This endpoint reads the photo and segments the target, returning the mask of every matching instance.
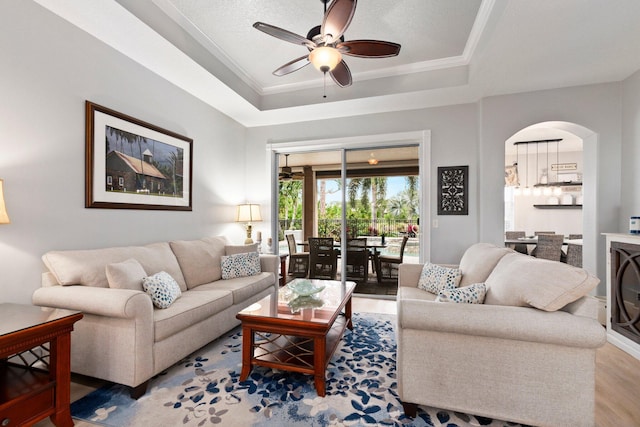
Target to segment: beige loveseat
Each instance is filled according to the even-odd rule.
[[[415,416],[417,404],[532,425],[555,426],[594,426],[595,363],[596,349],[606,343],[606,333],[597,320],[597,300],[587,295],[600,281],[585,271],[562,263],[538,259],[488,244],[481,243],[472,246],[466,251],[459,265],[462,277],[458,287],[465,287],[474,283],[485,283],[487,290],[484,304],[467,304],[434,301],[437,295],[418,288],[423,264],[401,264],[399,270],[397,349],[398,390],[407,416]]]
[[[79,310],[84,313],[83,319],[76,324],[72,335],[71,368],[73,372],[130,386],[134,397],[140,396],[146,389],[146,383],[150,378],[239,324],[236,315],[239,311],[269,294],[277,291],[277,283],[279,260],[276,255],[259,255],[260,273],[250,276],[222,280],[221,258],[226,255],[241,253],[256,247],[231,246],[224,237],[210,237],[198,240],[163,242],[134,247],[117,247],[104,249],[49,252],[42,257],[48,271],[43,274],[42,287],[34,292],[32,300],[37,305]],[[119,288],[106,273],[107,266],[118,266],[136,259],[148,276],[165,270],[178,284],[183,294],[166,309],[156,308],[141,286],[139,290]]]

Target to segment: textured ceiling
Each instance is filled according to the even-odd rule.
[[[189,93],[248,127],[471,103],[490,96],[591,84],[621,81],[640,69],[640,0],[397,0],[359,0],[352,24],[345,34],[347,39],[366,38],[393,41],[403,45],[397,58],[379,59],[345,58],[355,78],[352,86],[340,89],[328,78],[325,99],[322,75],[309,66],[279,79],[270,74],[275,68],[305,53],[304,48],[278,40],[252,28],[254,21],[262,21],[302,35],[322,20],[322,3],[318,0],[105,0],[98,2],[75,0],[34,0]]]

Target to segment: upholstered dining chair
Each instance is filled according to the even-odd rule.
[[[542,234],[557,234],[553,231],[535,231],[534,234],[536,236],[538,236]]]
[[[525,231],[506,231],[505,236],[507,240],[514,240],[525,237]],[[528,254],[527,244],[514,244],[513,249],[518,252],[525,254]]]
[[[564,239],[564,235],[546,234],[539,234],[535,254],[536,257],[560,262],[563,254],[562,247]]]
[[[569,234],[568,239],[572,240],[583,239],[583,234]]]
[[[369,252],[366,238],[355,238],[347,240],[346,257],[341,257],[346,264],[346,279],[355,281],[360,284],[366,283],[368,279]]]
[[[378,283],[381,283],[385,279],[397,280],[397,275],[398,265],[403,262],[403,257],[406,245],[409,237],[406,234],[403,238],[400,248],[399,256],[379,255],[377,256],[376,265],[376,271]]]
[[[582,245],[569,243],[567,248],[567,252],[566,259],[567,264],[582,268]]]
[[[287,234],[286,236],[289,252],[289,265],[288,272],[290,276],[297,277],[306,277],[308,273],[309,267],[309,252],[298,251],[294,235],[292,234]]]
[[[327,238],[312,237],[308,238],[309,246],[309,279],[324,279],[335,280],[337,269],[337,252],[333,246],[334,238]]]

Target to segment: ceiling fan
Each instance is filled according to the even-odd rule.
[[[291,167],[288,166],[288,160],[289,154],[285,154],[285,166],[281,167],[281,171],[279,174],[279,179],[282,180],[289,180],[301,178],[305,175],[304,174],[300,172],[293,172]]]
[[[321,0],[324,4],[324,16],[322,24],[311,29],[305,37],[299,35],[275,26],[261,22],[254,23],[253,27],[276,38],[295,44],[301,45],[309,49],[309,54],[297,58],[276,69],[273,74],[277,76],[282,76],[298,70],[311,63],[319,70],[326,74],[328,72],[339,87],[346,87],[352,85],[352,78],[351,73],[341,55],[345,55],[363,58],[383,58],[397,56],[401,48],[400,44],[386,41],[374,40],[358,40],[344,41],[343,34],[350,24],[355,12],[357,0],[333,0],[327,11],[327,4],[331,0]]]

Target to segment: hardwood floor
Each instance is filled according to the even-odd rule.
[[[621,350],[608,343],[598,351],[596,361],[596,409],[595,418],[597,427],[633,427],[640,426],[640,361]],[[353,312],[359,312],[396,314],[396,304],[394,300],[371,298],[354,297],[352,305]],[[84,384],[72,383],[72,402],[94,389]],[[53,425],[48,419],[36,424],[37,427],[49,427]],[[76,427],[88,427],[94,425],[85,422],[75,421]]]

